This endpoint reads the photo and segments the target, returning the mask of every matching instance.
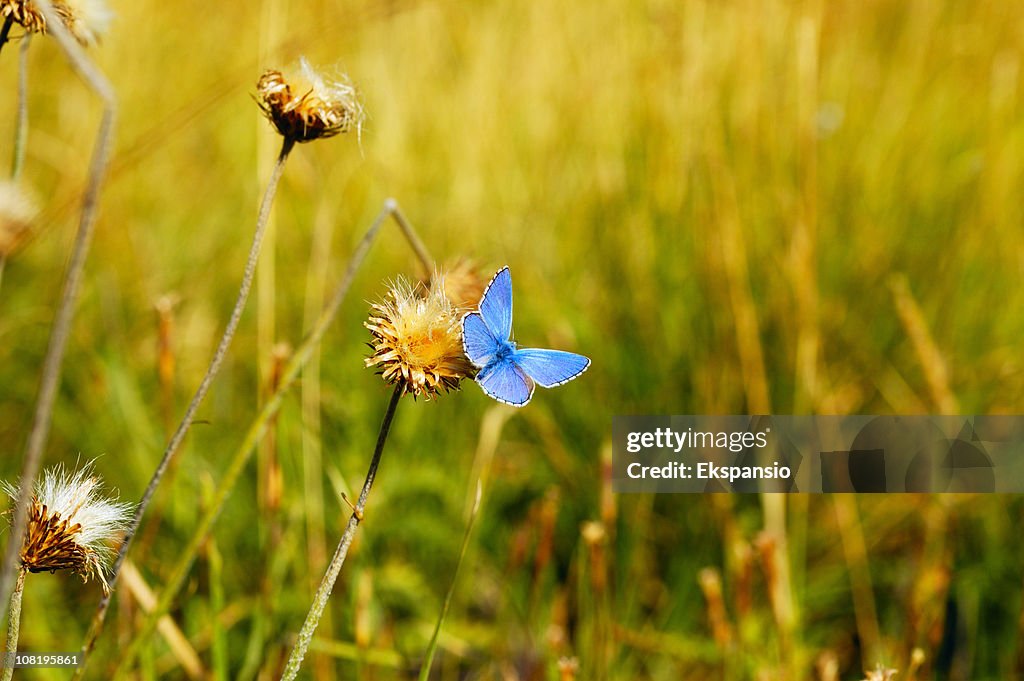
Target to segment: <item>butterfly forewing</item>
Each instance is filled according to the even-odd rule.
[[[589,358],[574,353],[547,349],[518,349],[510,340],[512,328],[512,288],[509,268],[505,267],[496,273],[485,290],[479,304],[479,312],[468,313],[462,318],[463,346],[466,356],[480,370],[474,378],[487,395],[503,403],[519,407],[529,403],[536,385],[548,388],[563,384],[582,374],[590,365]]]
[[[520,366],[523,371],[539,385],[545,388],[549,388],[561,385],[577,377],[585,371],[590,365],[590,359],[581,355],[564,351],[545,349],[524,348],[516,351],[513,356],[513,361]]]
[[[485,291],[479,305],[480,312],[486,324],[497,339],[504,341],[510,339],[512,328],[512,288],[510,271],[507,266],[495,274]]]
[[[480,313],[473,312],[465,315],[462,321],[464,351],[468,359],[477,367],[484,367],[490,362],[500,345],[500,341],[494,337],[493,333],[488,327]]]
[[[534,382],[515,364],[508,360],[496,363],[477,376],[477,381],[486,394],[499,401],[512,406],[521,407],[530,401],[535,387]]]

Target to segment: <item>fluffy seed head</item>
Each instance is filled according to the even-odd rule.
[[[374,353],[364,361],[368,367],[377,366],[386,383],[402,385],[404,393],[423,395],[428,399],[438,396],[442,388],[446,391],[458,388],[462,379],[472,375],[474,369],[464,354],[462,346],[460,316],[444,292],[443,279],[438,279],[440,284],[419,292],[403,280],[398,280],[390,289],[384,301],[373,305],[370,318],[364,325],[371,331],[373,339],[370,345]]]
[[[78,42],[87,47],[96,45],[102,35],[106,33],[113,17],[113,13],[104,0],[64,0],[53,3],[55,12],[62,20],[69,32]]]
[[[28,231],[36,215],[37,211],[34,201],[30,197],[19,185],[8,181],[0,181],[0,258],[8,257],[22,240]]]
[[[104,575],[105,568],[113,554],[111,543],[119,539],[128,526],[132,505],[104,497],[100,492],[101,482],[92,472],[90,464],[72,474],[59,465],[45,471],[35,485],[20,557],[22,567],[31,572],[55,571],[66,568],[80,575],[85,582],[91,577],[99,579],[105,591],[109,590]],[[12,499],[17,500],[19,493],[18,487],[3,482],[3,489]]]
[[[257,82],[257,103],[282,136],[297,142],[305,142],[346,132],[354,128],[360,133],[365,114],[354,89],[345,76],[339,81],[328,80],[315,71],[305,59],[301,57],[299,73],[286,76],[278,70],[267,70]]]

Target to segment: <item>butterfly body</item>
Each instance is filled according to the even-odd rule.
[[[463,345],[466,356],[479,370],[475,379],[487,395],[503,403],[518,407],[524,406],[531,400],[536,384],[548,388],[563,384],[579,376],[590,366],[588,357],[564,351],[518,347],[511,339],[512,323],[512,289],[509,268],[505,267],[494,276],[481,298],[478,312],[467,313],[462,319]]]

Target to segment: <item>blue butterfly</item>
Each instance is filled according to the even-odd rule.
[[[536,385],[549,388],[561,385],[581,375],[590,365],[590,358],[574,353],[547,349],[518,348],[515,342],[510,340],[512,329],[512,288],[510,271],[507,266],[494,275],[484,292],[479,304],[479,312],[470,312],[462,317],[463,346],[466,356],[479,370],[475,379],[486,394],[500,402],[517,407],[525,406],[532,397]]]

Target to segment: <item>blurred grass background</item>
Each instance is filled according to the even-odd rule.
[[[903,2],[442,2],[261,3],[141,2],[117,4],[117,20],[95,57],[114,83],[121,105],[116,147],[44,463],[88,461],[128,500],[137,499],[204,370],[233,300],[260,193],[278,142],[250,97],[261,71],[294,64],[299,55],[352,76],[370,115],[362,134],[302,146],[293,153],[276,206],[276,231],[261,259],[260,281],[229,358],[130,556],[141,581],[158,591],[271,380],[279,343],[297,345],[385,197],[396,197],[438,261],[470,256],[491,272],[509,263],[515,281],[517,338],[529,345],[572,349],[593,357],[591,371],[512,414],[470,386],[435,403],[403,401],[355,547],[305,671],[316,679],[404,679],[421,659],[455,566],[474,480],[485,472],[484,503],[435,660],[437,679],[859,679],[878,662],[920,679],[1012,679],[1024,676],[1024,552],[1019,541],[1020,497],[792,497],[611,496],[607,484],[611,416],[635,413],[1020,413],[1024,407],[1021,193],[1024,165],[1021,78],[1024,8],[1013,3]],[[348,514],[339,493],[360,486],[389,391],[364,364],[368,305],[398,273],[417,277],[413,255],[392,226],[386,226],[325,344],[226,509],[171,616],[187,644],[155,637],[137,678],[276,678]],[[25,181],[45,208],[32,238],[8,263],[0,296],[0,474],[16,476],[100,109],[50,40],[37,38],[30,49],[30,129]],[[29,578],[21,645],[24,650],[73,650],[80,645],[100,589],[59,573]],[[90,678],[107,678],[139,615],[138,591],[122,580],[109,626],[90,664]],[[17,49],[9,44],[0,57],[0,140],[13,140]],[[161,298],[173,372],[170,384],[158,375]],[[915,646],[927,655],[919,671],[908,671]],[[65,678],[40,669],[22,678]]]

